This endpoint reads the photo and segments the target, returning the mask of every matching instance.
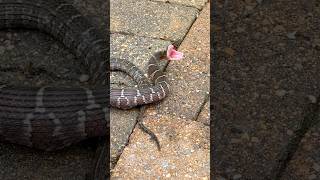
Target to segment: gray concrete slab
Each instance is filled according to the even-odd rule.
[[[154,143],[150,141],[148,136],[139,129],[135,129],[133,133],[130,137],[130,144],[125,149],[112,173],[112,179],[184,179],[198,179],[209,180],[210,165],[209,158],[210,154],[209,147],[209,127],[199,122],[189,120],[181,119],[177,117],[169,115],[158,115],[148,110],[144,119],[145,124],[158,136],[161,145],[162,147],[160,152]]]
[[[181,118],[187,119],[196,120],[199,113],[209,94],[210,82],[209,83],[210,73],[210,69],[208,64],[210,64],[210,25],[210,9],[209,4],[201,11],[200,15],[183,41],[178,50],[184,53],[185,58],[180,61],[171,61],[166,70],[167,75],[171,91],[168,97],[161,102],[161,106],[159,110],[161,113],[174,115]]]
[[[127,33],[135,35],[156,38],[161,38],[167,40],[174,41],[181,40],[185,35],[188,31],[195,19],[197,15],[198,11],[196,8],[172,4],[142,0],[115,0],[110,2],[111,32],[120,32]]]

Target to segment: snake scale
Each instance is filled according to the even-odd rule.
[[[157,62],[166,52],[160,51],[153,54],[150,59],[148,67],[148,74],[149,78],[145,77],[143,72],[138,68],[127,60],[110,58],[110,68],[106,65],[109,58],[107,42],[105,36],[100,32],[78,11],[72,5],[60,0],[0,0],[0,29],[22,28],[35,29],[49,34],[62,43],[73,52],[78,59],[88,68],[88,73],[93,82],[100,78],[109,78],[107,71],[123,71],[132,77],[140,86],[134,89],[111,89],[109,95],[105,86],[95,84],[92,88],[76,87],[23,87],[4,85],[0,85],[0,141],[5,141],[48,151],[57,150],[91,137],[106,136],[109,118],[108,109],[110,105],[122,109],[127,109],[161,100],[168,94],[169,90],[165,75],[157,66]]]

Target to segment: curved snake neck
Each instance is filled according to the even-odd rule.
[[[105,86],[97,85],[91,89],[79,87],[68,88],[64,87],[16,87],[5,85],[0,85],[0,141],[7,141],[14,143],[49,151],[60,149],[83,140],[90,137],[105,136],[107,132],[108,120],[108,94]],[[95,82],[102,78],[108,78],[107,65],[108,50],[106,37],[94,27],[72,5],[67,3],[62,0],[54,0],[50,1],[44,0],[0,0],[0,29],[17,28],[27,28],[36,29],[48,33],[61,42],[75,54],[77,58],[86,66],[92,82]],[[126,109],[132,108],[136,106],[155,102],[165,98],[169,91],[169,87],[164,74],[157,65],[157,62],[166,51],[159,51],[150,57],[148,68],[148,74],[154,84],[153,86],[139,69],[127,60],[114,59],[110,59],[110,69],[123,71],[131,76],[141,87],[137,89],[110,89],[110,105],[117,108]]]

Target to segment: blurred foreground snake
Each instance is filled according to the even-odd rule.
[[[108,94],[106,88],[102,85],[95,84],[92,88],[76,87],[23,87],[0,84],[0,140],[48,151],[57,150],[91,137],[105,136],[107,132],[106,128],[109,120],[107,110],[109,106],[107,103]],[[100,32],[77,10],[72,5],[67,3],[62,0],[0,0],[0,29],[11,29],[20,28],[35,29],[47,33],[65,45],[87,69],[90,76],[90,81],[94,82],[102,78],[108,78],[106,62],[109,56],[106,36]],[[145,77],[143,72],[127,60],[121,59],[110,59],[110,71],[123,71],[132,77],[140,86],[135,89],[110,89],[110,106],[122,109],[127,109],[146,104],[156,102],[164,98],[168,94],[169,90],[165,75],[156,64],[165,51],[159,51],[151,56],[148,67],[148,74],[149,78]]]

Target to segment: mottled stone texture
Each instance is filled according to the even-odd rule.
[[[207,1],[209,0],[154,0],[152,1],[167,2],[175,4],[179,4],[183,5],[197,7],[195,8],[202,9],[204,7],[205,3],[209,2]]]
[[[287,149],[289,143],[307,114],[310,113],[306,109],[319,93],[320,83],[319,52],[316,38],[320,32],[315,31],[319,27],[319,19],[310,17],[319,17],[319,7],[315,6],[316,1],[311,1],[306,4],[304,0],[292,1],[287,0],[281,1],[264,1],[261,5],[256,1],[229,1],[226,11],[227,16],[223,26],[222,1],[217,1],[216,22],[213,26],[217,43],[216,75],[212,84],[213,98],[211,102],[214,106],[212,113],[214,124],[214,156],[213,169],[217,174],[227,179],[274,179],[278,172],[278,160],[282,158],[281,152]],[[291,34],[297,30],[297,35]],[[301,37],[310,37],[305,39]]]
[[[318,124],[318,125],[310,130],[305,136],[302,140],[300,144],[298,149],[294,155],[292,159],[288,164],[286,169],[282,176],[281,180],[300,180],[304,179],[309,180],[316,180],[320,179],[320,124]]]
[[[209,159],[209,128],[201,123],[193,121],[188,121],[172,116],[160,116],[151,111],[146,114],[145,121],[148,121],[147,126],[152,127],[152,129],[157,135],[161,144],[161,151],[158,151],[156,145],[150,141],[148,136],[144,134],[141,130],[135,129],[130,139],[129,145],[126,147],[121,157],[113,171],[112,179],[156,179],[160,178],[179,179],[184,179],[188,178],[193,179],[209,179],[210,164]]]
[[[209,36],[210,28],[210,23],[209,19],[210,9],[209,4],[202,10],[200,15],[192,27],[179,48],[179,51],[183,52],[185,57],[182,61],[171,61],[166,71],[171,87],[171,92],[167,99],[166,99],[161,103],[160,112],[175,115],[181,118],[191,119],[196,120],[197,116],[206,100],[209,94],[210,82],[209,83],[210,75],[210,34]]]
[[[143,36],[164,39],[172,41],[182,40],[182,39],[194,21],[198,12],[196,8],[164,3],[160,2],[156,2],[143,0],[114,0],[110,2],[111,8],[110,16],[111,20],[111,32],[118,32],[127,33],[139,36]]]
[[[187,35],[179,48],[185,55],[185,60],[170,62],[166,70],[167,76],[171,85],[171,90],[170,94],[164,101],[160,102],[156,105],[149,105],[143,119],[144,124],[154,132],[160,141],[161,151],[158,151],[154,142],[149,140],[149,136],[136,128],[130,137],[129,144],[124,150],[117,164],[113,170],[112,179],[161,179],[165,178],[172,179],[209,179],[210,166],[209,157],[209,110],[208,106],[209,78],[209,65],[210,61],[209,52],[209,5],[207,5],[198,18]],[[203,36],[198,36],[199,32]]]

